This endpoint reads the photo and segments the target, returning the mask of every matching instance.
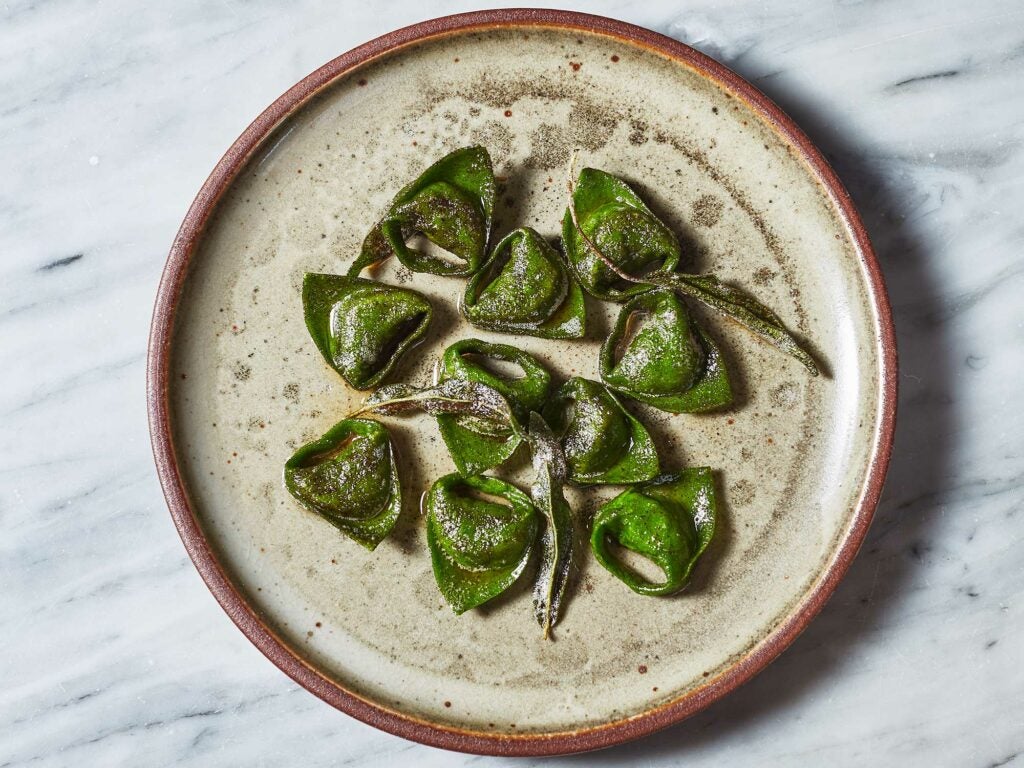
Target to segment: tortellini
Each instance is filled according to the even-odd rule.
[[[466,477],[452,473],[437,480],[426,494],[424,505],[427,518],[427,538],[436,582],[444,598],[458,615],[478,606],[502,593],[516,580],[526,567],[538,533],[538,513],[527,495],[511,484],[494,477],[480,476]]]
[[[586,313],[582,289],[556,250],[532,228],[521,228],[511,232],[497,244],[485,265],[468,281],[462,305],[463,314],[475,326],[488,330],[550,338],[578,338],[584,335]]]
[[[326,274],[307,273],[304,279],[302,296],[307,329],[324,358],[354,389],[369,389],[380,383],[394,368],[402,355],[423,337],[431,321],[432,309],[428,300],[416,291],[360,278]]]
[[[652,436],[619,396],[671,413],[703,412],[728,406],[734,397],[722,351],[692,317],[686,301],[698,301],[737,322],[818,373],[816,362],[775,312],[740,288],[709,274],[687,274],[679,270],[682,255],[678,239],[626,182],[604,171],[586,167],[570,184],[571,198],[561,224],[560,246],[530,227],[516,227],[491,247],[497,183],[487,149],[470,145],[443,156],[397,193],[379,221],[371,228],[346,275],[307,273],[301,290],[306,326],[323,359],[354,389],[375,391],[321,438],[298,449],[285,464],[284,483],[294,499],[367,549],[374,549],[393,529],[401,513],[402,491],[390,435],[382,424],[363,415],[431,414],[458,471],[438,479],[421,498],[433,571],[440,592],[457,615],[481,605],[507,590],[534,560],[533,612],[546,638],[560,617],[567,584],[571,582],[579,522],[565,495],[566,484],[628,486],[598,508],[591,521],[590,543],[595,559],[631,589],[641,595],[670,595],[685,587],[714,534],[717,509],[713,472],[703,467],[665,474]],[[623,304],[613,328],[602,342],[598,363],[600,382],[574,375],[557,388],[539,359],[515,346],[468,337],[445,348],[431,382],[385,382],[409,350],[426,339],[434,316],[430,300],[415,290],[364,278],[361,273],[393,257],[413,272],[468,279],[453,290],[465,321],[484,331],[560,340],[583,339],[587,330],[587,296]],[[529,448],[534,476],[528,494],[505,479],[481,474],[510,462],[520,445]],[[623,549],[648,559],[663,572],[661,581],[645,578],[620,557]],[[445,280],[427,280],[427,289],[434,297]],[[519,478],[524,462],[505,468]]]
[[[562,235],[565,252],[584,289],[596,298],[620,302],[632,296],[650,289],[650,284],[625,283],[615,275],[594,251],[592,245],[621,271],[631,275],[639,275],[655,269],[667,272],[674,270],[680,258],[680,247],[674,235],[650,210],[641,199],[625,182],[606,172],[591,168],[584,168],[576,183],[572,201],[576,216],[576,223],[569,209],[563,217]]]
[[[496,185],[489,154],[484,147],[474,146],[455,150],[430,166],[416,179],[398,192],[381,221],[367,235],[359,257],[349,271],[349,276],[357,276],[364,268],[396,255],[401,263],[412,271],[452,276],[470,276],[478,270],[486,254],[493,216]],[[449,259],[410,247],[407,240],[419,234],[455,258]]]
[[[717,507],[713,476],[709,467],[686,469],[678,474],[661,476],[648,483],[630,488],[604,504],[597,511],[592,524],[591,547],[598,561],[632,590],[643,595],[661,596],[675,593],[686,586],[697,560],[705,551],[714,535]],[[663,582],[652,582],[622,563],[609,549],[610,542],[643,556],[660,568],[664,576]]]
[[[706,411],[731,404],[732,392],[727,369],[718,348],[693,320],[683,301],[673,291],[657,289],[633,298],[623,306],[615,326],[601,349],[600,366],[602,381],[617,391],[662,410],[678,413]]]
[[[339,422],[320,438],[299,448],[285,464],[284,477],[287,491],[306,508],[320,516],[367,549],[372,550],[391,532],[401,512],[401,488],[390,437],[385,427],[371,419],[351,418]]]
[[[439,380],[461,379],[486,384],[494,389],[506,398],[517,420],[525,425],[530,411],[539,411],[547,399],[551,386],[550,374],[537,360],[527,353],[509,345],[490,343],[474,339],[468,339],[451,344],[442,356]],[[445,414],[437,417],[441,435],[460,473],[467,475],[477,474],[500,464],[510,458],[522,441],[521,437],[508,427],[496,425],[492,422],[469,416]],[[519,368],[523,375],[517,378],[507,378],[487,368],[487,359],[510,363]]]
[[[575,376],[566,382],[545,410],[546,420],[560,437],[571,481],[580,484],[626,484],[649,480],[659,473],[659,460],[652,438],[644,426],[624,408],[611,391],[602,384]]]

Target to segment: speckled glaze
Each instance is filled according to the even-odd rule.
[[[276,104],[236,145],[202,192],[176,242],[155,314],[150,373],[151,415],[161,479],[191,555],[232,618],[280,667],[335,706],[391,732],[449,748],[507,754],[558,753],[594,748],[638,736],[690,714],[747,679],[782,651],[826,599],[857,549],[876,502],[892,433],[895,369],[888,308],[869,246],[841,188],[802,137],[736,78],[679,44],[621,23],[557,12],[491,12],[426,23],[347,54]],[[523,224],[554,238],[566,206],[566,165],[575,147],[580,161],[626,178],[681,238],[686,270],[709,271],[754,291],[815,349],[829,375],[811,379],[797,362],[765,346],[737,327],[698,309],[696,313],[724,350],[735,380],[736,404],[722,414],[676,416],[633,404],[661,447],[666,471],[703,464],[713,467],[723,503],[718,534],[685,592],[673,598],[640,598],[596,564],[581,535],[579,565],[554,642],[541,641],[526,581],[484,608],[456,617],[444,603],[434,582],[418,500],[432,480],[454,469],[431,418],[385,419],[395,438],[406,504],[394,534],[370,554],[300,507],[281,485],[282,464],[297,446],[322,434],[362,400],[321,360],[303,324],[300,290],[304,271],[343,273],[396,190],[444,153],[472,142],[489,147],[500,182],[494,239]],[[391,379],[426,383],[441,350],[464,336],[517,344],[546,362],[560,381],[574,374],[598,379],[598,352],[619,306],[588,301],[589,331],[583,342],[517,338],[470,328],[456,310],[465,280],[417,274],[389,265],[375,276],[425,292],[435,305],[434,327]],[[581,520],[619,488],[567,493]],[[503,476],[520,480],[529,470],[519,465]]]

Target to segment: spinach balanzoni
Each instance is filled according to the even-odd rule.
[[[663,410],[678,413],[707,411],[729,405],[733,398],[727,370],[719,348],[692,318],[685,304],[677,294],[664,288],[657,288],[630,299],[623,307],[613,330],[602,346],[600,357],[600,377],[611,388],[634,399]]]
[[[558,339],[580,338],[584,335],[586,318],[583,291],[557,251],[533,229],[521,228],[510,233],[497,244],[488,260],[477,274],[468,281],[462,305],[463,314],[474,326],[488,330]]]
[[[496,185],[489,154],[485,148],[476,146],[456,150],[430,166],[416,179],[399,191],[382,218],[371,230],[364,241],[362,251],[349,270],[349,276],[357,276],[366,267],[381,262],[394,255],[411,271],[453,276],[469,276],[477,271],[485,256],[492,223]],[[453,261],[411,247],[407,241],[415,235],[421,235],[453,256]]]
[[[426,298],[414,291],[359,278],[326,274],[306,273],[303,283],[303,302],[307,329],[325,360],[355,389],[368,389],[377,385],[394,369],[404,352],[420,341],[426,332],[432,318],[432,308]]]
[[[654,268],[668,272],[674,271],[680,257],[680,247],[675,236],[650,210],[643,201],[625,182],[603,171],[586,167],[581,173],[562,223],[562,236],[567,256],[585,289],[596,298],[620,302],[647,289],[645,285],[624,280],[620,272],[641,274]]]
[[[643,595],[670,595],[684,588],[699,557],[704,553],[714,534],[717,506],[712,472],[708,467],[686,469],[678,474],[661,476],[647,483],[632,487],[599,508],[592,523],[591,547],[599,562],[632,590]],[[665,581],[658,583],[649,581],[622,563],[609,549],[610,542],[643,556],[661,568]]]
[[[505,398],[518,422],[525,423],[529,413],[541,409],[552,387],[550,374],[534,357],[510,345],[489,343],[475,339],[468,339],[453,343],[442,355],[439,381],[462,380],[488,385]],[[454,414],[439,414],[437,420],[440,432],[458,470],[465,475],[477,474],[497,466],[510,458],[522,441],[522,436],[510,426],[471,416]],[[487,369],[486,361],[500,361],[513,364],[522,372],[521,376],[509,379]]]
[[[387,429],[376,420],[349,418],[338,423],[319,439],[299,448],[285,464],[285,484],[290,493],[306,508],[322,517],[358,543],[372,550],[391,532],[401,511],[401,489],[394,455]]]
[[[575,376],[565,383],[545,411],[546,420],[560,433],[562,449],[569,468],[569,478],[579,484],[627,484],[649,480],[659,473],[659,460],[652,438],[643,424],[626,410],[611,391],[602,384]]]
[[[456,473],[438,479],[426,495],[424,505],[427,517],[427,539],[436,580],[442,594],[457,615],[478,606],[505,591],[525,570],[538,530],[537,512],[527,495],[511,484],[497,478],[479,475],[463,476]]]
[[[628,184],[607,172],[586,168],[571,182],[559,248],[531,227],[515,228],[489,250],[496,184],[488,151],[468,146],[443,157],[400,190],[366,238],[347,275],[307,273],[301,290],[306,326],[321,356],[355,389],[373,389],[360,407],[315,441],[298,449],[285,465],[285,486],[298,502],[368,549],[376,548],[393,528],[402,510],[402,489],[389,432],[376,418],[421,412],[434,417],[456,471],[435,481],[423,498],[427,540],[437,588],[457,615],[501,595],[533,568],[533,612],[546,638],[560,619],[574,561],[578,519],[566,501],[565,486],[619,485],[626,489],[599,507],[589,522],[589,541],[596,560],[635,593],[658,597],[683,590],[713,537],[717,512],[714,472],[706,466],[666,473],[651,433],[626,405],[631,400],[674,414],[722,410],[733,402],[729,373],[720,348],[693,317],[686,302],[696,300],[732,318],[817,373],[817,366],[776,314],[748,294],[713,277],[676,272],[682,256],[677,238]],[[392,255],[411,271],[468,279],[461,293],[460,311],[471,326],[495,333],[550,339],[579,339],[587,332],[585,295],[623,305],[597,359],[600,382],[574,375],[557,386],[543,361],[514,345],[472,338],[455,341],[442,352],[433,384],[385,383],[413,347],[426,338],[434,311],[422,293],[360,276]],[[516,453],[522,447],[531,455],[532,477],[528,491],[488,471],[517,470]],[[661,582],[637,574],[620,555],[624,550],[649,560],[663,573]],[[416,238],[424,238],[449,256],[416,249]]]

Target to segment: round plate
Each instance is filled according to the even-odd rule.
[[[849,198],[816,149],[775,105],[729,70],[675,40],[621,22],[563,11],[486,11],[439,19],[388,34],[334,60],[283,95],[238,138],[201,189],[171,250],[154,313],[148,373],[150,420],[157,465],[169,506],[190,555],[217,599],[250,640],[294,680],[346,713],[392,733],[441,747],[482,753],[553,754],[598,748],[641,736],[692,714],[743,683],[780,653],[819,610],[851,562],[876,505],[892,440],[896,368],[891,319],[877,262]],[[693,271],[712,272],[757,294],[811,345],[828,372],[817,378],[736,326],[701,312],[705,325],[724,347],[737,382],[738,403],[725,414],[673,416],[637,406],[662,447],[666,468],[713,466],[724,505],[718,536],[685,592],[674,598],[640,598],[599,567],[584,544],[555,641],[544,641],[532,615],[528,585],[459,618],[446,607],[434,584],[417,499],[433,478],[453,470],[430,418],[389,419],[399,450],[406,508],[394,535],[370,554],[297,505],[281,486],[282,465],[295,447],[323,433],[360,400],[321,359],[303,326],[300,287],[304,271],[343,272],[394,192],[445,152],[475,142],[489,147],[501,183],[494,237],[523,224],[555,237],[565,208],[568,157],[626,178],[679,235]],[[398,373],[404,381],[425,382],[440,349],[461,336],[510,341],[463,325],[455,308],[464,282],[387,268],[379,278],[411,285],[431,296],[438,316],[430,336]],[[545,360],[558,376],[597,376],[597,349],[616,307],[591,302],[589,339],[575,343],[512,339]],[[609,491],[569,494],[581,519]]]

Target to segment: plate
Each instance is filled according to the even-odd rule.
[[[189,553],[216,598],[249,639],[294,680],[342,711],[392,733],[444,748],[492,754],[555,754],[598,748],[635,738],[682,719],[736,688],[781,653],[820,608],[852,561],[876,505],[891,445],[896,368],[891,319],[878,265],[850,199],[817,150],[777,107],[734,73],[685,45],[623,22],[575,13],[515,9],[445,17],[391,33],[335,59],[284,94],[238,138],[203,186],[171,249],[154,313],[148,373],[150,421],[157,466],[168,504]],[[630,180],[678,234],[693,270],[711,272],[755,292],[813,347],[828,375],[810,379],[799,364],[717,317],[705,317],[737,377],[738,403],[724,414],[677,416],[637,407],[662,447],[667,467],[711,465],[724,503],[719,535],[684,594],[664,599],[638,597],[601,568],[585,548],[554,642],[541,640],[526,586],[459,618],[447,608],[434,584],[417,499],[431,480],[453,469],[430,418],[392,419],[407,506],[393,536],[370,554],[294,503],[281,486],[282,465],[296,446],[323,433],[362,399],[323,363],[303,325],[300,290],[303,272],[343,272],[395,191],[445,152],[473,142],[489,147],[501,185],[494,235],[527,224],[554,238],[565,206],[569,155]],[[430,336],[399,374],[403,381],[426,382],[438,352],[458,337],[510,340],[465,326],[454,307],[463,282],[388,269],[381,279],[408,283],[433,298],[438,316]],[[586,342],[515,341],[550,363],[557,376],[597,376],[597,350],[615,307],[593,303]],[[569,500],[583,517],[600,495],[572,493]]]

